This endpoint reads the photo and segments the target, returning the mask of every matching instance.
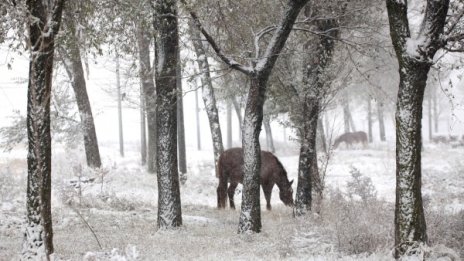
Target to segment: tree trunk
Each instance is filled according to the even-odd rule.
[[[413,61],[409,61],[408,64],[400,65],[400,85],[397,102],[396,123],[396,143],[397,151],[396,160],[397,164],[396,177],[395,240],[397,252],[405,252],[413,241],[426,242],[427,240],[425,218],[422,204],[421,185],[421,130],[422,106],[424,91],[426,84],[427,75],[430,68],[430,64],[423,64]]]
[[[231,98],[234,109],[236,113],[239,125],[239,140],[242,140],[242,131],[243,133],[242,124],[243,120],[241,112],[241,108],[240,104],[236,101],[235,97],[233,97]]]
[[[412,37],[409,26],[407,1],[386,0],[390,29],[390,34],[398,62],[400,81],[395,115],[396,123],[396,190],[395,213],[395,257],[399,258],[406,254],[414,254],[421,251],[420,245],[427,242],[426,226],[421,193],[421,150],[422,144],[421,127],[424,92],[428,74],[435,54],[441,47],[443,43],[442,39],[448,11],[449,1],[438,1],[428,0],[420,30]],[[409,42],[410,38],[414,40],[419,42]]]
[[[177,120],[178,142],[178,154],[180,178],[181,184],[185,184],[187,177],[187,165],[186,154],[185,133],[184,116],[183,103],[183,99],[182,76],[182,72],[180,54],[180,47],[178,50],[177,76]]]
[[[372,110],[371,97],[367,97],[367,113],[368,131],[368,135],[369,143],[371,143],[373,142],[372,125],[373,127],[372,116]]]
[[[384,112],[384,107],[383,103],[379,100],[377,102],[377,110],[379,125],[379,132],[380,140],[382,141],[386,141],[385,126],[384,119],[384,115],[383,110]]]
[[[147,161],[147,147],[146,132],[146,128],[145,103],[144,98],[142,85],[141,84],[140,93],[140,115],[141,143],[141,165],[145,165]]]
[[[222,138],[222,134],[220,125],[218,112],[214,90],[210,74],[210,69],[206,54],[201,39],[201,35],[199,31],[192,25],[190,25],[190,32],[193,38],[192,42],[196,53],[198,66],[200,71],[201,76],[202,90],[202,95],[203,99],[209,122],[212,139],[214,154],[214,161],[216,165],[220,155],[222,154],[224,150]],[[219,175],[216,173],[216,177]]]
[[[252,75],[250,81],[250,85],[245,112],[242,146],[244,155],[244,165],[243,169],[244,173],[243,181],[242,202],[238,233],[252,232],[260,232],[262,227],[261,220],[260,197],[260,179],[261,157],[261,151],[259,139],[263,117],[263,106],[265,98],[266,83],[261,75]]]
[[[148,140],[147,163],[147,170],[150,174],[155,172],[156,143],[157,143],[156,136],[156,99],[155,88],[153,78],[153,74],[150,62],[150,35],[146,27],[143,23],[137,23],[137,41],[139,57],[139,65],[140,69],[139,72],[142,85],[144,104],[146,115],[148,130]]]
[[[275,149],[273,141],[272,132],[272,130],[270,124],[270,118],[268,117],[264,117],[264,125],[266,136],[266,143],[268,151],[275,153]]]
[[[226,111],[227,115],[227,146],[228,148],[232,148],[232,105],[231,101],[227,101],[227,107]]]
[[[22,250],[22,259],[48,260],[54,251],[51,206],[51,146],[50,123],[50,104],[54,51],[54,39],[59,30],[64,1],[56,0],[53,7],[49,6],[43,1],[27,1],[27,7],[29,14],[39,21],[28,24],[29,30],[29,42],[31,50],[29,69],[27,112],[27,125],[28,147],[27,163],[28,167],[26,209],[26,226]],[[51,32],[46,35],[42,32]]]
[[[322,119],[322,118],[321,114],[318,119],[317,127],[317,131],[319,134],[321,146],[324,153],[327,153],[327,140],[325,134],[324,127]]]
[[[65,23],[68,33],[69,40],[67,48],[69,49],[63,51],[66,57],[65,61],[65,66],[70,69],[69,75],[70,75],[72,83],[72,87],[74,91],[81,121],[81,125],[84,141],[84,147],[86,155],[87,165],[93,168],[101,168],[101,161],[93,116],[86,87],[86,83],[79,45],[79,41],[76,30],[74,18],[70,12],[66,12]]]
[[[154,27],[156,32],[155,37],[156,75],[156,116],[158,129],[157,134],[158,140],[156,154],[156,163],[158,187],[158,212],[157,227],[164,229],[182,226],[182,217],[178,168],[177,155],[177,90],[177,70],[179,41],[178,36],[177,1],[173,0],[156,1],[154,8],[155,16]]]
[[[346,98],[342,98],[343,115],[344,117],[344,129],[345,133],[351,132],[350,131],[350,114],[348,101]]]
[[[116,73],[117,87],[118,115],[118,119],[119,139],[119,144],[120,154],[123,158],[124,156],[124,147],[123,134],[122,113],[122,97],[120,81],[120,71],[119,56],[116,52]]]
[[[201,142],[201,136],[200,121],[200,117],[199,113],[200,111],[198,99],[198,90],[195,90],[195,109],[196,121],[197,139],[197,149],[200,150],[202,149]]]

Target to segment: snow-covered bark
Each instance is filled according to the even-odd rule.
[[[155,172],[156,143],[156,100],[152,69],[150,63],[150,34],[149,34],[145,24],[139,23],[137,26],[137,39],[139,58],[139,63],[140,69],[139,73],[141,78],[143,95],[148,129],[148,139],[147,168],[148,172],[153,173]]]
[[[28,151],[27,162],[28,166],[26,212],[26,223],[25,234],[22,249],[22,259],[31,259],[35,260],[46,259],[54,252],[51,207],[51,146],[50,123],[50,103],[54,50],[54,40],[60,26],[64,0],[56,0],[53,6],[49,6],[49,1],[27,1],[27,5],[30,16],[28,21],[29,33],[29,45],[31,52],[29,72],[27,114]]]
[[[410,248],[414,248],[427,241],[426,228],[421,192],[421,147],[422,143],[421,134],[422,103],[428,74],[435,54],[443,43],[442,38],[449,5],[449,0],[440,1],[428,0],[421,28],[416,35],[411,35],[407,14],[408,10],[407,1],[386,0],[390,26],[390,33],[398,61],[400,78],[395,117],[396,121],[396,195],[395,218],[395,256],[399,257],[405,254]]]
[[[154,6],[155,49],[156,67],[155,71],[156,89],[156,117],[158,130],[157,132],[156,163],[158,187],[158,219],[157,223],[158,227],[163,229],[177,227],[182,225],[181,203],[178,168],[177,151],[177,70],[179,41],[178,37],[177,4],[177,0],[165,0],[156,2]]]
[[[209,122],[214,154],[215,164],[217,164],[219,157],[224,151],[223,144],[221,128],[220,126],[218,112],[214,90],[210,73],[210,68],[202,41],[200,32],[193,26],[195,25],[190,25],[190,32],[193,39],[192,41],[196,54],[197,58],[197,62],[201,76],[202,92],[202,96],[204,103],[205,108],[208,118]],[[218,175],[216,172],[216,177]]]
[[[92,112],[86,86],[86,83],[80,49],[73,12],[67,11],[64,20],[68,37],[66,46],[61,53],[65,56],[64,59],[65,66],[68,72],[75,95],[80,117],[82,131],[84,139],[84,147],[86,155],[87,165],[94,168],[101,168],[101,160],[95,126]]]

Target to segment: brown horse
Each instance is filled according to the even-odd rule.
[[[225,208],[227,195],[228,194],[231,209],[235,209],[234,198],[235,190],[238,184],[243,182],[243,166],[244,164],[242,148],[232,148],[225,151],[220,155],[217,166],[217,171],[219,178],[219,183],[217,191],[218,208]],[[288,206],[293,206],[293,191],[291,186],[293,182],[288,180],[286,171],[276,156],[269,152],[265,151],[261,151],[261,169],[260,173],[261,181],[261,185],[267,202],[266,206],[268,210],[271,210],[270,202],[272,190],[275,184],[278,186],[280,191],[279,196],[283,203]],[[228,182],[231,185],[227,188]]]
[[[347,147],[352,147],[350,146],[354,143],[361,143],[365,148],[367,144],[367,135],[366,133],[362,131],[357,131],[359,132],[348,132],[341,135],[335,139],[334,145],[334,149],[335,149],[343,142],[345,143]]]

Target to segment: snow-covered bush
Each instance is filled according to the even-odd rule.
[[[461,257],[464,257],[464,209],[456,213],[447,213],[443,210],[432,210],[428,211],[426,210],[427,233],[428,235],[430,245],[443,245],[452,249],[458,252]]]
[[[369,197],[370,201],[360,201],[343,194],[340,190],[329,190],[329,195],[325,200],[322,207],[322,218],[324,226],[328,227],[331,232],[333,239],[337,244],[340,251],[350,254],[371,253],[381,250],[390,248],[394,244],[393,229],[393,221],[394,207],[392,204]],[[365,188],[358,187],[362,191],[371,191]]]
[[[347,182],[347,188],[348,194],[350,198],[356,197],[360,197],[362,201],[366,202],[370,200],[375,200],[377,197],[377,192],[371,178],[370,177],[366,177],[355,167],[351,166],[350,175],[351,173],[351,180]]]

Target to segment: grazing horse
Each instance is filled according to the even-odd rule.
[[[362,131],[357,131],[359,132],[348,132],[341,135],[335,139],[334,145],[334,149],[335,149],[343,142],[345,143],[347,147],[352,147],[350,146],[354,143],[362,143],[363,147],[366,147],[367,143],[367,135],[366,133]]]
[[[232,148],[223,152],[220,156],[217,165],[217,171],[219,179],[219,184],[217,190],[217,194],[218,208],[225,208],[227,196],[228,195],[231,209],[235,209],[234,198],[235,190],[238,184],[243,182],[243,169],[244,161],[242,148]],[[280,191],[279,196],[283,203],[288,206],[293,206],[293,191],[291,186],[293,182],[288,180],[286,171],[276,156],[269,152],[265,151],[261,151],[261,171],[260,169],[261,185],[267,202],[266,209],[271,210],[270,200],[272,191],[274,184],[278,186]],[[230,186],[227,188],[229,182]]]

